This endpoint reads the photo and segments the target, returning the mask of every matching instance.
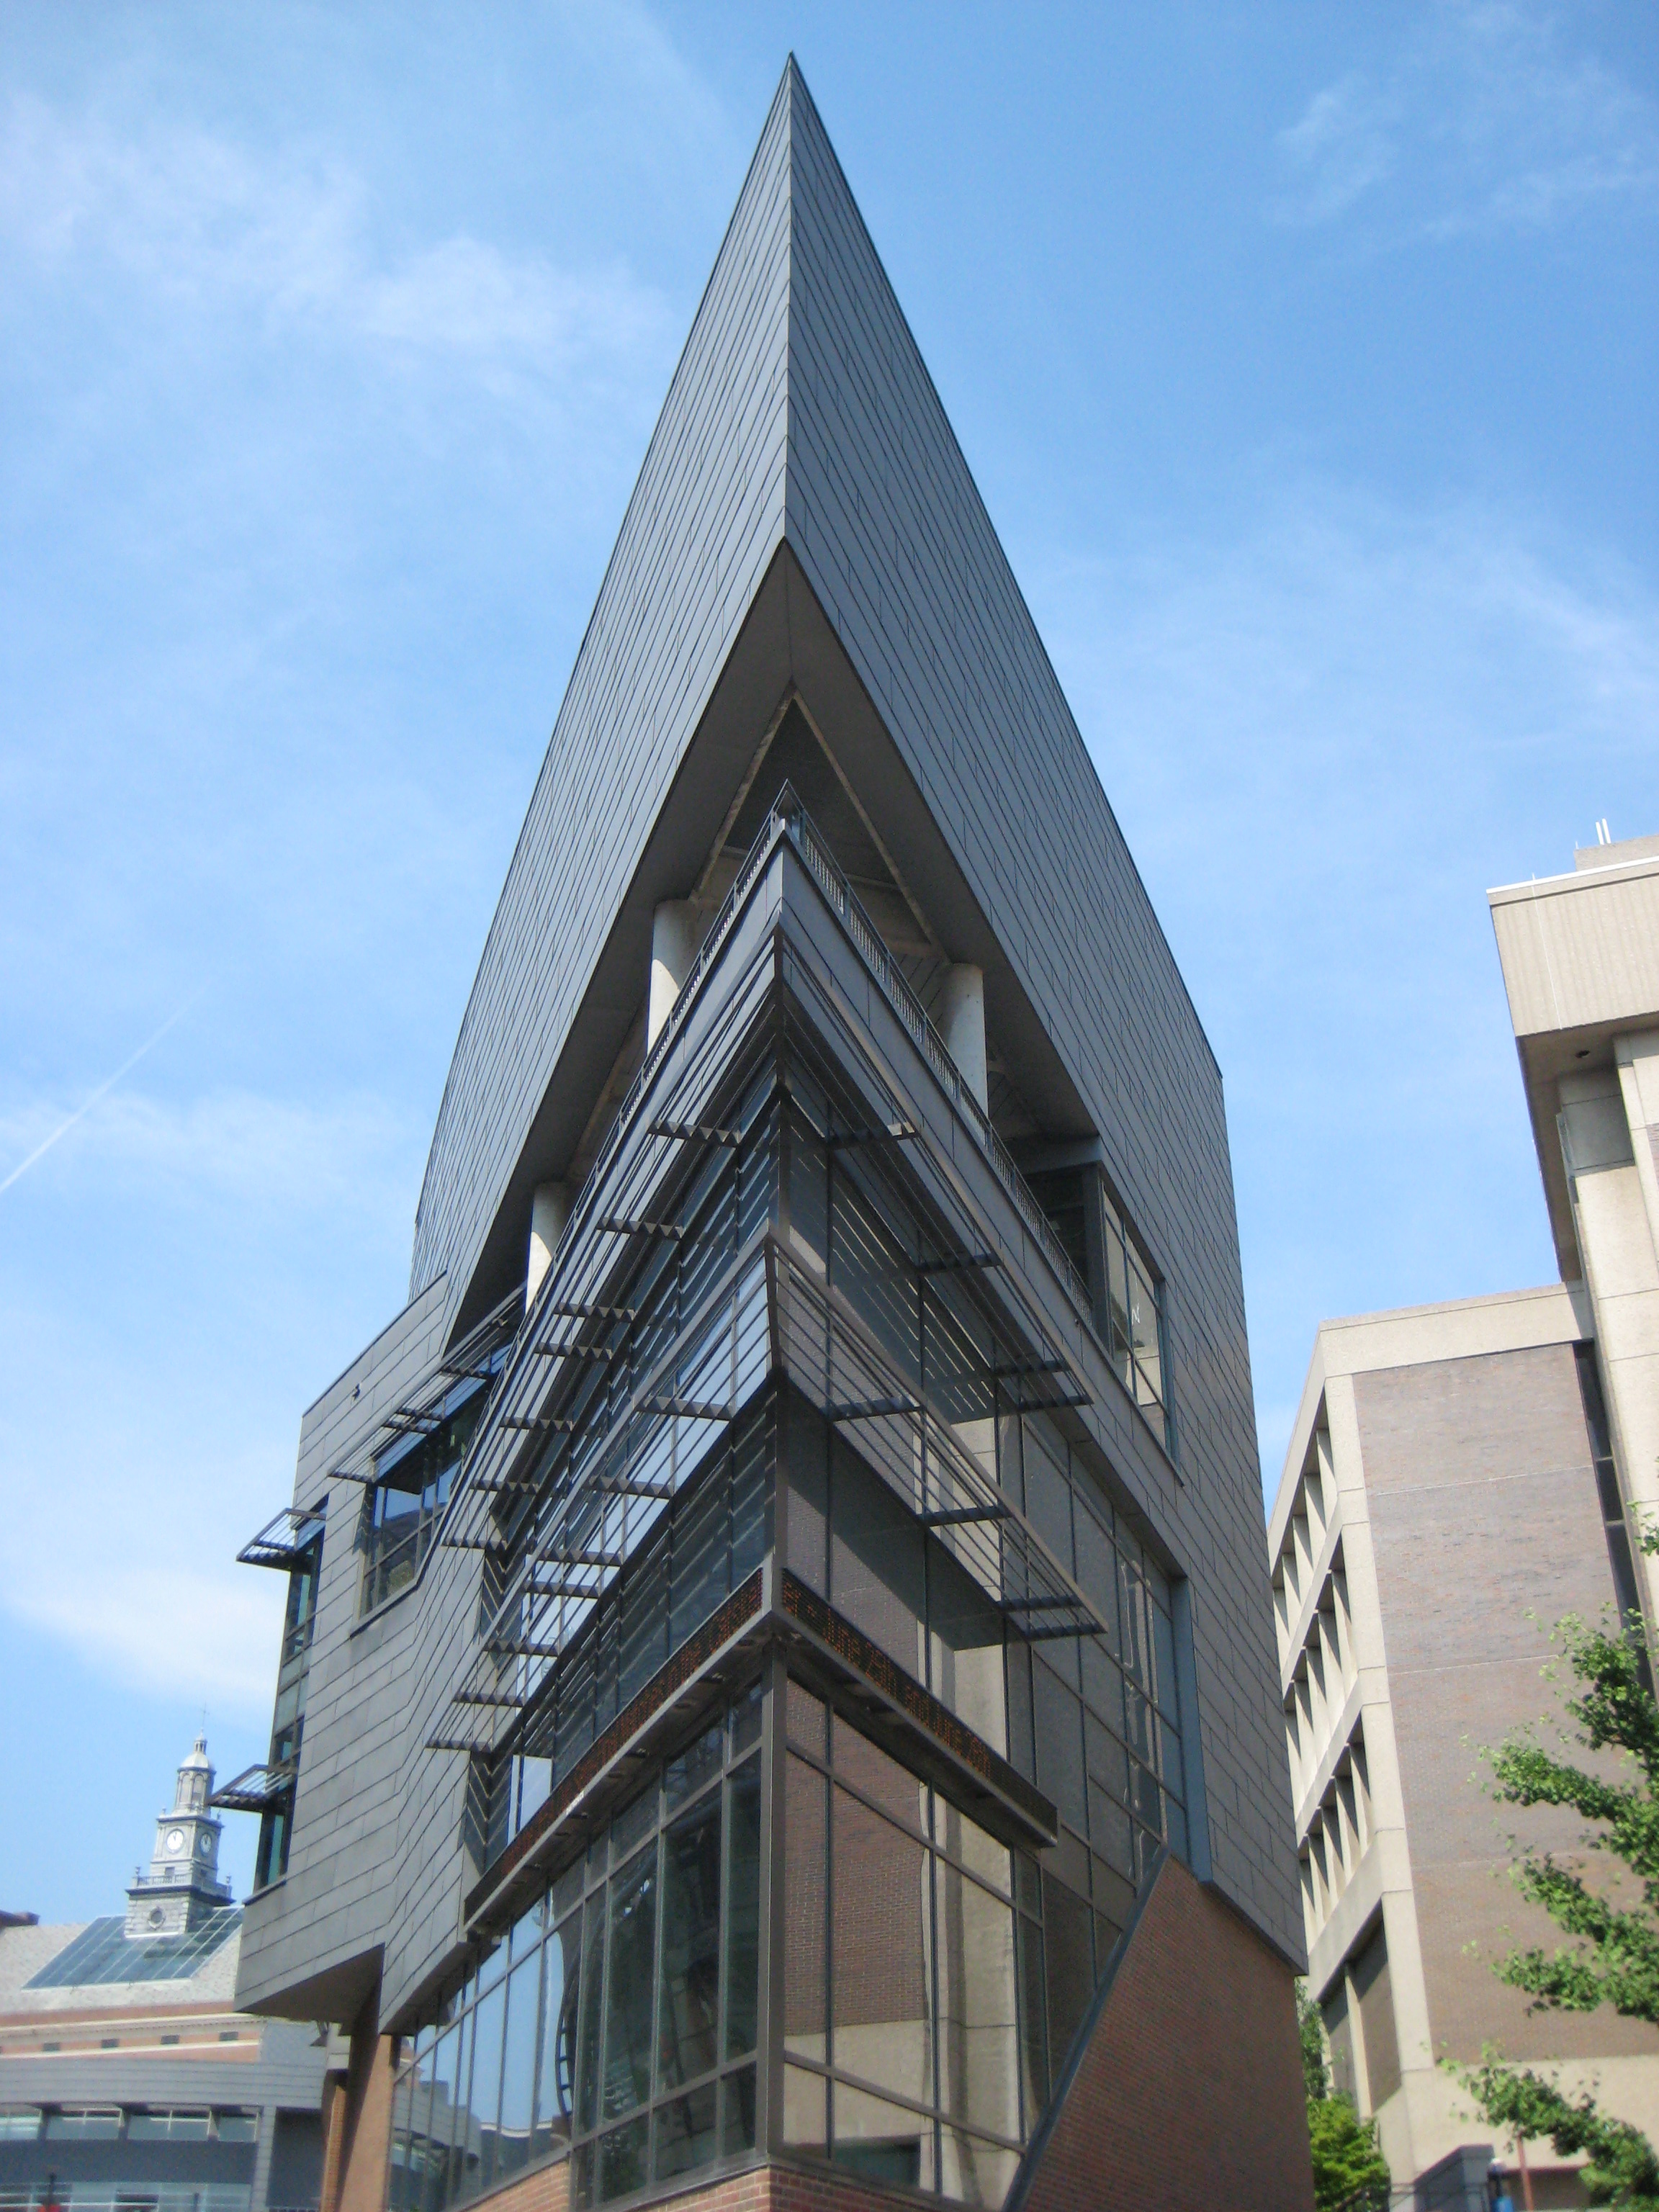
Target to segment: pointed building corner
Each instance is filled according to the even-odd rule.
[[[1158,1855],[1164,1867],[1088,2044],[1141,2050],[1176,2086],[1249,2016],[1264,2070],[1235,2067],[1209,2101],[1213,2136],[1271,2134],[1299,2203],[1301,2140],[1256,2090],[1300,2081],[1289,1984],[1302,1944],[1220,1075],[960,448],[792,52],[677,366],[573,669],[461,1026],[418,1211],[411,1304],[304,1416],[290,1534],[244,1552],[291,1578],[272,1761],[257,1802],[282,1827],[283,1857],[252,1903],[242,1969],[262,2009],[354,2024],[354,2066],[386,2063],[358,2150],[366,2198],[454,2212],[489,2191],[506,2212],[725,2191],[752,2168],[810,2169],[849,2210],[902,2191],[1000,2205],[1055,2092],[1075,2124],[1100,2085],[1063,2063]],[[1109,2081],[1100,2091],[1124,2132],[1085,2184],[1155,2164],[1166,2143]],[[1237,1998],[1219,2023],[1194,2025],[1221,1960]]]

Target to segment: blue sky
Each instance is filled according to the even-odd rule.
[[[1271,1486],[1320,1317],[1547,1279],[1553,1265],[1483,890],[1569,866],[1573,844],[1659,830],[1659,580],[1654,390],[1659,387],[1659,19],[1645,6],[1007,8],[49,9],[0,5],[0,1124],[1,1904],[68,1919],[111,1909],[202,1711],[222,1772],[264,1753],[281,1586],[231,1558],[289,1492],[300,1410],[402,1303],[425,1149],[473,968],[605,556],[787,51],[797,51],[1225,1070],[1263,1449]],[[252,1823],[232,1819],[227,1856],[246,1881]]]

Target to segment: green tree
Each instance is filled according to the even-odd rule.
[[[1297,1997],[1316,2212],[1338,2212],[1371,2198],[1385,2204],[1390,2172],[1377,2147],[1376,2122],[1362,2123],[1348,2097],[1333,2089],[1328,2068],[1324,2033],[1319,2010],[1307,1994],[1305,1984],[1297,1983]]]
[[[1549,1950],[1539,1945],[1516,1949],[1494,1964],[1498,1978],[1531,1996],[1530,2011],[1593,2012],[1606,2003],[1622,2015],[1659,2026],[1659,1720],[1644,1645],[1638,1632],[1591,1629],[1569,1616],[1554,1631],[1571,1681],[1564,1699],[1572,1741],[1591,1753],[1616,1752],[1624,1771],[1611,1781],[1544,1748],[1529,1730],[1513,1735],[1490,1755],[1497,1798],[1516,1806],[1570,1808],[1591,1824],[1582,1843],[1616,1868],[1613,1883],[1592,1888],[1583,1868],[1529,1845],[1510,1873],[1522,1895],[1543,1910],[1572,1942]],[[1637,2129],[1601,2114],[1589,2095],[1571,2100],[1554,2083],[1528,2069],[1504,2065],[1488,2050],[1480,2067],[1463,2073],[1464,2082],[1490,2123],[1528,2137],[1551,2136],[1559,2154],[1589,2154],[1583,2177],[1592,2205],[1659,2208],[1659,2159]],[[1659,1553],[1659,1531],[1644,1531],[1642,1549]]]

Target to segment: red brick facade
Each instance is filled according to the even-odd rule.
[[[1058,2116],[1025,2202],[1026,2212],[1312,2212],[1312,2179],[1291,1973],[1253,1932],[1176,1860],[1166,1859],[1141,1911],[1081,2066]]]

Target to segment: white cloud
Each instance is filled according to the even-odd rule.
[[[99,1670],[159,1693],[204,1700],[220,1716],[255,1722],[270,1711],[283,1595],[276,1578],[232,1567],[215,1575],[179,1562],[137,1559],[129,1553],[88,1559],[83,1543],[57,1549],[58,1571],[5,1577],[0,1604],[27,1626],[69,1646]]]
[[[55,1174],[70,1188],[94,1177],[106,1195],[174,1200],[188,1191],[215,1200],[234,1196],[263,1212],[275,1210],[337,1212],[343,1205],[373,1211],[406,1200],[408,1172],[416,1142],[414,1132],[382,1100],[355,1096],[318,1108],[225,1088],[180,1104],[136,1091],[116,1091],[96,1103],[33,1172],[42,1178]],[[61,1101],[39,1096],[0,1111],[0,1164],[25,1158],[75,1109]]]
[[[1553,17],[1510,0],[1467,3],[1433,6],[1376,76],[1353,70],[1312,95],[1301,118],[1275,140],[1282,185],[1269,210],[1278,221],[1303,226],[1332,223],[1364,204],[1384,239],[1550,228],[1615,198],[1651,203],[1659,196],[1659,124],[1651,104],[1591,52],[1570,53]]]
[[[1351,74],[1314,95],[1299,122],[1279,134],[1277,143],[1285,165],[1297,179],[1297,188],[1282,204],[1287,220],[1310,223],[1328,221],[1343,213],[1370,186],[1384,179],[1395,165],[1395,149],[1391,133],[1398,111],[1376,94],[1358,74]]]
[[[389,258],[377,253],[368,194],[361,179],[339,161],[299,150],[264,158],[228,140],[191,129],[124,135],[95,114],[64,117],[33,96],[17,96],[0,134],[0,233],[46,268],[100,257],[173,306],[241,307],[295,326],[385,348],[423,350],[552,376],[581,362],[612,361],[621,367],[661,340],[669,319],[666,301],[622,265],[564,270],[536,253],[514,255],[461,233]]]

